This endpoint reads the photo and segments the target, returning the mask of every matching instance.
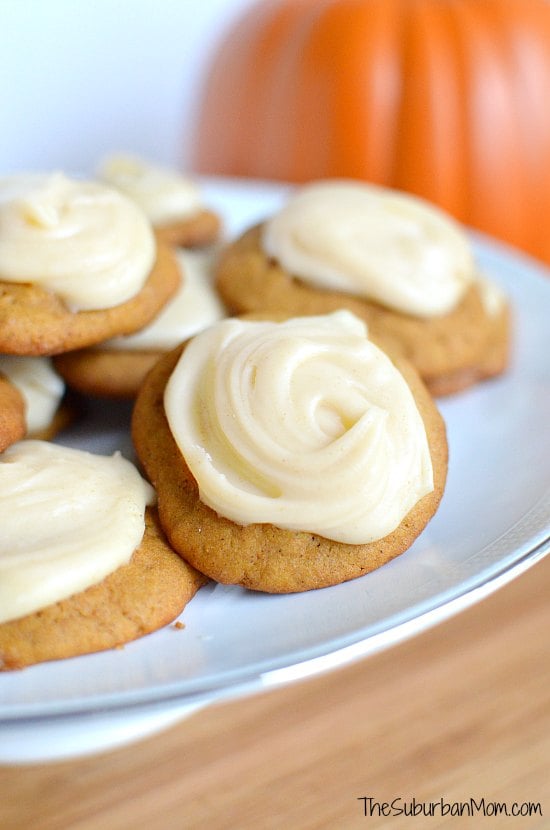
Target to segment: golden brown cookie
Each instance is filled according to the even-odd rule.
[[[17,388],[4,375],[0,374],[0,452],[2,452],[9,446],[24,437],[26,433],[25,404],[23,397]]]
[[[154,318],[178,288],[181,279],[179,267],[170,246],[158,244],[156,262],[144,286],[138,294],[126,302],[114,307],[97,310],[73,312],[54,294],[32,284],[8,283],[0,282],[0,352],[8,354],[37,355],[52,355],[98,343],[109,338],[134,332],[142,328]]]
[[[54,358],[54,366],[69,386],[81,394],[118,399],[131,399],[135,397],[147,372],[162,355],[197,332],[224,316],[225,311],[212,286],[212,274],[215,251],[192,252],[179,250],[176,255],[183,274],[182,286],[152,323],[132,337],[117,338],[113,341],[88,348],[64,353]]]
[[[76,414],[75,409],[67,400],[65,394],[65,385],[54,370],[50,358],[24,356],[0,355],[0,375],[17,390],[23,403],[24,413],[24,435],[19,434],[17,440],[23,437],[29,437],[42,440],[50,441],[71,423]]]
[[[413,364],[432,393],[438,395],[451,394],[480,380],[503,372],[508,362],[510,334],[510,310],[505,302],[495,314],[487,313],[481,287],[474,283],[456,309],[446,315],[423,319],[392,310],[362,298],[338,292],[314,288],[283,270],[276,261],[265,257],[260,244],[261,226],[257,225],[224,249],[218,262],[217,285],[221,297],[232,312],[239,314],[250,312],[281,313],[289,315],[312,315],[323,314],[343,308],[351,311],[368,325],[370,338],[384,349],[399,352]]]
[[[147,373],[162,355],[162,351],[115,351],[98,347],[64,353],[54,358],[55,368],[73,390],[86,395],[129,400],[135,397]]]
[[[180,346],[160,360],[148,375],[137,398],[133,414],[132,433],[136,450],[147,474],[157,490],[160,519],[171,544],[183,557],[201,571],[217,581],[273,593],[295,592],[333,585],[358,577],[382,565],[406,550],[423,529],[438,507],[444,488],[447,469],[447,443],[444,423],[430,395],[412,367],[400,358],[394,362],[409,383],[426,427],[434,473],[434,490],[419,501],[394,532],[375,542],[359,545],[335,542],[316,534],[284,530],[270,524],[240,525],[218,515],[200,500],[196,482],[172,436],[164,411],[163,397],[166,384],[184,347]]]
[[[169,546],[158,522],[157,512],[149,507],[146,512],[146,528],[141,544],[134,553],[130,563],[119,568],[97,585],[37,612],[18,619],[0,624],[0,670],[18,669],[37,663],[95,652],[119,646],[159,629],[177,617],[205,581],[204,577],[186,563]]]
[[[156,236],[164,243],[172,246],[188,248],[204,247],[216,241],[219,236],[221,228],[221,221],[218,215],[211,210],[203,209],[195,215],[179,221],[163,225],[155,225]]]
[[[118,190],[137,204],[149,218],[159,239],[172,246],[187,248],[206,247],[219,239],[222,224],[220,216],[204,203],[199,184],[181,173],[178,169],[164,166],[131,153],[113,153],[101,160],[97,172],[101,181]]]

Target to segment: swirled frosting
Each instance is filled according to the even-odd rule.
[[[183,276],[181,287],[173,298],[162,310],[152,323],[134,334],[105,341],[100,345],[100,349],[117,350],[167,350],[182,342],[208,326],[226,316],[226,310],[213,285],[212,268],[213,253],[209,252],[182,250],[177,250],[176,254]]]
[[[16,175],[0,179],[0,281],[35,284],[56,293],[72,311],[110,308],[129,300],[141,290],[152,268],[156,255],[155,239],[148,218],[130,199],[101,183],[67,178],[63,173],[52,174]]]
[[[153,224],[160,225],[186,219],[196,214],[202,209],[203,205],[200,189],[194,182],[171,169],[148,163],[133,155],[113,155],[103,161],[99,168],[99,175],[102,180],[123,192],[137,203],[145,212]]]
[[[65,385],[62,379],[54,369],[49,358],[41,357],[0,355],[0,373],[4,374],[21,393],[25,402],[25,415],[28,434],[32,435],[48,427],[58,407],[65,390]]]
[[[261,243],[267,255],[276,259],[286,271],[317,287],[349,293],[366,298],[398,311],[421,317],[441,315],[451,311],[459,302],[475,275],[475,267],[468,239],[457,223],[437,208],[414,196],[372,185],[342,180],[327,180],[306,186],[295,193],[281,210],[264,224]]]
[[[185,349],[167,384],[164,400],[166,414],[172,434],[198,484],[201,500],[221,515],[239,524],[270,523],[282,528],[312,532],[337,541],[360,544],[382,538],[396,528],[421,497],[433,489],[433,472],[425,428],[407,383],[385,354],[367,339],[365,325],[351,314],[343,311],[320,317],[296,318],[283,323],[224,320],[196,336]]]
[[[154,492],[131,463],[118,455],[106,457],[41,441],[29,440],[13,445],[0,456],[0,527],[0,623],[34,612],[96,584],[120,566],[128,562],[143,538],[145,505],[153,502]]]

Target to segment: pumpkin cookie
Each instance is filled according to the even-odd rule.
[[[55,371],[49,358],[7,355],[0,355],[0,372],[12,385],[18,389],[24,401],[25,436],[49,441],[72,420],[72,410],[64,401],[65,385],[62,379]]]
[[[138,157],[130,155],[114,155],[102,161],[98,173],[99,177],[108,184],[118,189],[134,200],[144,211],[155,228],[158,238],[167,244],[186,248],[203,247],[212,243],[218,238],[221,230],[221,221],[218,214],[205,206],[199,186],[193,181],[171,169],[148,163]]]
[[[0,180],[0,352],[9,354],[50,355],[87,346],[115,336],[132,333],[151,321],[177,289],[180,280],[179,269],[170,248],[157,243],[147,218],[130,200],[113,190],[97,183],[71,180],[61,174],[13,176]]]
[[[117,398],[134,398],[146,374],[161,356],[202,329],[225,316],[225,309],[212,284],[213,251],[195,251],[179,250],[176,255],[183,277],[182,286],[151,324],[133,335],[113,339],[91,348],[65,353],[55,358],[55,366],[70,387],[84,394]]]
[[[228,308],[235,313],[259,312],[313,315],[346,308],[368,323],[369,336],[387,350],[398,351],[414,365],[433,394],[449,394],[505,370],[508,360],[510,329],[509,306],[499,289],[477,273],[469,243],[459,226],[439,210],[414,197],[369,185],[340,181],[326,181],[303,187],[276,216],[246,232],[223,251],[217,271],[217,287]]]
[[[273,593],[301,591],[337,584],[373,570],[406,550],[433,516],[443,492],[447,468],[447,446],[444,424],[430,396],[414,369],[400,357],[393,362],[366,337],[364,323],[346,311],[320,317],[291,319],[281,323],[231,319],[214,325],[160,360],[147,377],[139,393],[133,413],[132,432],[137,453],[158,494],[160,520],[173,547],[197,569],[218,581]]]
[[[119,457],[106,458],[37,441],[23,441],[7,450],[0,462],[0,478],[8,495],[18,481],[17,496],[9,495],[4,506],[2,547],[0,554],[0,670],[20,668],[43,661],[66,658],[119,646],[157,629],[174,619],[206,580],[171,550],[159,525],[155,508],[144,503],[151,500],[152,492],[131,464]],[[12,536],[17,539],[17,547],[11,544]]]
[[[26,431],[25,408],[25,402],[22,394],[0,370],[0,453],[12,444],[18,441],[25,436]]]

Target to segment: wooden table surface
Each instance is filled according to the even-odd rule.
[[[550,561],[549,557],[487,599],[450,620],[398,646],[337,671],[261,695],[213,707],[152,738],[117,751],[77,761],[43,765],[0,768],[0,830],[96,830],[150,830],[288,828],[292,830],[376,828],[550,828],[550,662],[548,658],[550,623]],[[514,804],[539,803],[543,814],[520,818],[491,816],[494,801],[514,810]],[[472,798],[487,811],[472,818],[452,816],[455,806]],[[397,813],[435,801],[435,816],[428,818]]]

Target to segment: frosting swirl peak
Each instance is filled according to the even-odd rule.
[[[474,278],[475,266],[468,239],[458,224],[438,208],[412,195],[368,184],[343,180],[328,180],[314,183],[297,190],[282,209],[264,224],[261,242],[267,255],[276,259],[286,271],[319,288],[338,291],[362,297],[398,311],[421,317],[429,317],[447,313],[456,306]]]
[[[152,268],[156,255],[155,239],[148,218],[132,201],[115,190],[97,182],[71,179],[60,173],[52,174],[14,175],[0,180],[0,281],[35,284],[56,293],[72,311],[109,308],[127,301],[141,290]]]
[[[319,317],[297,318],[281,323],[226,320],[197,335],[186,348],[166,387],[165,408],[171,431],[198,485],[202,501],[220,514],[240,524],[271,523],[279,527],[316,533],[337,541],[361,544],[378,539],[395,529],[420,498],[433,489],[432,467],[425,428],[409,387],[386,355],[367,339],[364,323],[345,311]]]

